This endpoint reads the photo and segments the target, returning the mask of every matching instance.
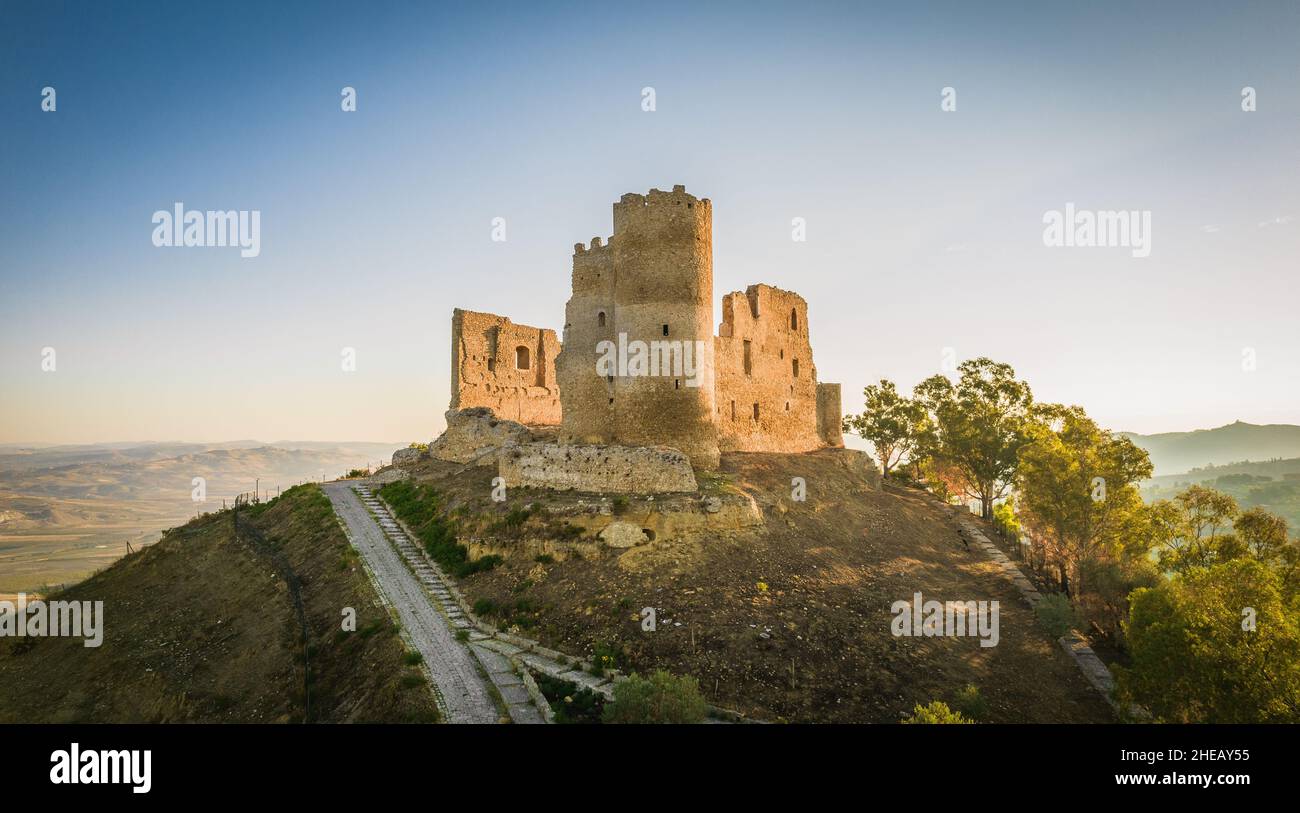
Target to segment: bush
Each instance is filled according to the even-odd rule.
[[[907,724],[970,724],[974,721],[964,716],[959,712],[951,710],[943,701],[933,701],[927,705],[916,704],[912,713],[904,717],[900,722]]]
[[[1053,638],[1059,638],[1067,634],[1078,625],[1079,621],[1075,608],[1066,595],[1060,593],[1044,594],[1034,611],[1040,624]]]
[[[983,720],[988,718],[988,705],[977,687],[972,684],[968,684],[959,691],[953,702],[953,708],[960,715],[973,721]]]
[[[635,674],[615,686],[613,701],[605,706],[602,718],[604,723],[629,724],[671,723],[675,724],[698,723],[706,718],[707,706],[699,690],[697,679],[687,676],[677,677],[663,670],[658,670],[648,679]]]
[[[497,610],[497,606],[495,601],[489,598],[482,598],[475,601],[473,608],[474,614],[478,616],[486,616],[494,614]]]
[[[565,680],[539,673],[534,675],[539,690],[547,700],[554,715],[554,721],[558,724],[593,724],[600,723],[606,702],[604,695]]]

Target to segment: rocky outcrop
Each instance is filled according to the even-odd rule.
[[[403,468],[409,467],[413,465],[426,454],[426,450],[414,447],[409,447],[393,452],[391,462],[392,466]]]
[[[869,454],[863,451],[848,449],[837,449],[827,453],[833,454],[838,463],[863,480],[871,490],[880,490],[881,476],[874,460]]]
[[[528,427],[517,422],[498,418],[488,407],[474,407],[460,410],[450,410],[445,414],[447,429],[429,446],[429,454],[436,459],[460,463],[469,463],[477,460],[487,465],[496,461],[491,453],[508,445],[526,443],[532,440],[532,434]]]
[[[569,445],[550,443],[526,443],[504,448],[498,457],[500,475],[509,487],[532,487],[600,493],[606,492],[647,494],[697,491],[697,485],[689,458],[677,449],[661,446],[646,447],[603,445]]]

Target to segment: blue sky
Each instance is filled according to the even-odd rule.
[[[427,439],[440,430],[448,398],[450,313],[454,307],[493,311],[524,323],[561,329],[573,243],[611,234],[611,204],[623,193],[679,185],[714,202],[715,297],[764,281],[805,295],[819,379],[844,383],[845,411],[856,410],[863,384],[888,376],[905,389],[939,369],[943,350],[1009,361],[1042,399],[1081,404],[1107,427],[1144,432],[1186,430],[1236,421],[1300,423],[1300,323],[1296,320],[1300,233],[1300,4],[1263,4],[817,4],[266,4],[229,3],[188,10],[164,3],[3,3],[0,25],[0,442],[82,442],[133,439]],[[194,209],[260,209],[261,255],[243,260],[236,249],[153,247],[151,215],[179,200]],[[1045,248],[1042,215],[1070,202],[1081,208],[1150,210],[1153,253],[1139,260],[1122,248]],[[358,111],[340,111],[341,87],[357,88]],[[1258,111],[1241,112],[1241,87],[1257,89]],[[957,111],[939,111],[942,87],[957,89]],[[341,348],[356,348],[357,372],[340,371]],[[57,89],[57,112],[40,110],[42,87]],[[807,242],[790,240],[792,217],[807,219]],[[490,240],[492,218],[506,217],[508,241]],[[657,110],[641,111],[641,88],[655,87]],[[41,371],[42,348],[56,348],[57,371]],[[1242,370],[1243,349],[1255,351],[1256,370]]]

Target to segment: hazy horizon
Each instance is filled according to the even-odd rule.
[[[449,400],[451,309],[462,306],[561,331],[573,244],[611,235],[611,205],[621,194],[679,185],[714,202],[714,329],[724,293],[764,281],[805,296],[818,380],[843,384],[843,412],[860,412],[862,386],[887,377],[907,391],[952,356],[1009,362],[1041,401],[1080,404],[1107,429],[1150,434],[1248,424],[1300,424],[1300,330],[1294,314],[1300,238],[1300,102],[1294,44],[1300,40],[1300,5],[1181,3],[1176,18],[1156,6],[1030,7],[944,3],[909,9],[840,4],[683,5],[453,8],[321,5],[308,17],[289,7],[230,6],[228,15],[145,3],[63,10],[38,3],[9,3],[0,30],[0,109],[7,138],[0,195],[0,443],[94,444],[111,437],[285,438],[434,437]],[[151,215],[181,202],[195,210],[259,210],[260,256],[242,259],[237,248],[155,248]],[[1046,248],[1043,213],[1067,207],[1151,212],[1151,254],[1141,259],[1125,248]],[[340,111],[341,88],[356,88],[357,111]],[[41,111],[43,87],[57,89],[57,112]],[[942,88],[956,88],[957,110],[940,111]],[[807,242],[790,240],[794,217],[807,220]],[[1241,111],[1244,86],[1257,90],[1258,110]],[[355,349],[356,372],[340,371],[342,349]],[[495,217],[506,218],[508,240],[490,239]],[[43,348],[57,351],[57,370],[42,371]],[[642,111],[642,88],[655,88],[656,110]]]

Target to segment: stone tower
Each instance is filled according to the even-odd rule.
[[[594,237],[590,247],[576,245],[573,259],[572,296],[567,304],[562,350],[555,363],[562,407],[561,438],[567,442],[672,446],[687,454],[697,469],[715,469],[719,463],[719,450],[714,418],[714,343],[712,327],[712,213],[710,201],[689,195],[681,185],[668,192],[652,189],[647,195],[625,194],[613,207],[614,232],[607,244]],[[597,369],[604,341],[623,348],[634,342],[682,347],[689,345],[695,376],[676,376],[665,366],[654,375],[602,374]]]

